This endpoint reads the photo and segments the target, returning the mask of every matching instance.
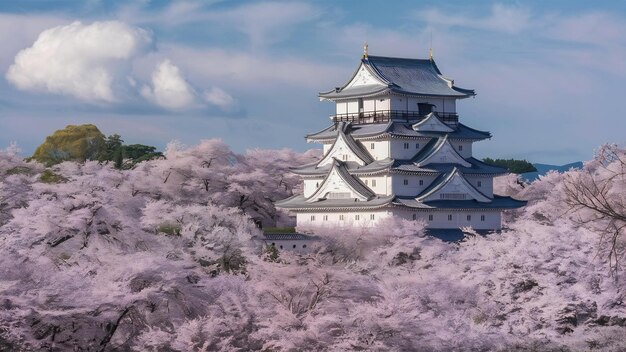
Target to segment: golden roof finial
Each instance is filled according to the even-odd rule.
[[[367,58],[368,56],[368,43],[366,42],[364,43],[363,52],[363,58]]]
[[[432,62],[433,58],[432,41],[432,30],[431,28],[430,35],[430,39],[429,54],[429,58]]]

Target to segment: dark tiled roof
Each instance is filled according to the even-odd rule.
[[[470,128],[460,123],[455,127],[450,126],[455,130],[451,132],[414,131],[411,123],[400,121],[390,121],[386,123],[366,124],[358,124],[348,126],[345,132],[356,139],[381,136],[386,135],[401,137],[416,138],[435,138],[447,134],[449,139],[459,139],[482,140],[492,137],[489,132],[481,131]],[[318,132],[306,136],[307,140],[313,141],[322,140],[331,140],[337,137],[337,132],[338,124],[334,124]]]
[[[368,198],[369,199],[375,196],[375,194],[370,188],[365,185],[357,178],[351,175],[348,170],[344,163],[335,159],[334,161],[333,168],[335,168],[342,179],[356,192]]]
[[[347,145],[354,154],[359,158],[364,161],[365,164],[371,163],[374,159],[372,157],[363,147],[363,146],[356,142],[353,137],[348,134],[344,133],[344,129],[345,130],[349,129],[349,124],[345,124],[348,125],[344,128],[338,128],[338,134],[342,135]]]
[[[404,161],[400,160],[395,162],[391,170],[410,173],[449,173],[455,166],[451,164],[431,164],[420,167],[410,161]],[[509,172],[504,168],[486,164],[472,157],[464,160],[471,164],[471,167],[456,166],[463,174],[469,175],[474,174],[488,174],[493,176],[506,174]]]
[[[404,206],[411,208],[428,210],[429,209],[509,209],[518,208],[526,205],[527,202],[514,199],[510,197],[506,197],[494,195],[492,202],[484,203],[473,200],[438,200],[426,202],[420,202],[413,198],[396,197],[394,200],[394,204]]]
[[[263,237],[259,238],[262,240],[267,240],[271,241],[278,240],[313,240],[317,239],[317,237],[304,234],[296,233],[265,233],[264,232]]]
[[[347,88],[345,84],[344,87],[319,94],[321,98],[334,99],[361,96],[374,95],[388,90],[396,93],[423,96],[445,96],[462,98],[475,95],[475,91],[455,87],[452,81],[444,78],[434,61],[430,59],[418,59],[396,58],[376,56],[369,56],[362,59],[362,64],[375,76],[387,85],[377,84]],[[352,77],[356,75],[356,71]]]
[[[307,202],[307,198],[301,195],[297,195],[275,203],[277,207],[282,208],[295,210],[300,209],[304,210],[309,209],[359,208],[378,208],[390,204],[394,197],[395,196],[377,196],[366,201],[357,201],[354,199],[323,199],[313,202]]]
[[[394,164],[394,159],[383,159],[374,161],[366,165],[359,165],[358,163],[350,161],[343,162],[345,166],[351,174],[363,174],[375,172],[388,169]],[[325,175],[331,170],[331,165],[325,165],[321,167],[316,167],[317,163],[314,163],[291,169],[291,172],[301,175]]]
[[[368,165],[362,166],[355,162],[344,162],[349,172],[355,175],[372,173],[384,170],[391,169],[391,171],[395,171],[407,173],[430,174],[438,174],[450,172],[456,165],[450,164],[431,164],[423,166],[418,166],[410,160],[404,160],[385,159],[381,160],[377,160]],[[456,166],[464,175],[481,174],[485,174],[494,176],[507,174],[509,172],[504,168],[487,164],[475,158],[467,158],[466,161],[472,165],[471,167]],[[326,165],[322,167],[316,167],[317,162],[297,168],[290,169],[292,173],[305,176],[324,176],[330,171],[331,165]]]

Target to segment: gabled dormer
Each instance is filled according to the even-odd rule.
[[[455,132],[452,128],[440,120],[435,112],[431,112],[422,120],[412,125],[413,130],[421,132],[439,132],[448,133]]]
[[[371,155],[348,134],[344,133],[346,129],[349,128],[349,124],[346,124],[340,121],[341,126],[337,126],[337,137],[327,152],[317,165],[318,168],[332,163],[334,159],[345,161],[350,161],[355,162],[362,166],[370,163],[374,160]]]
[[[420,167],[432,164],[455,164],[466,167],[471,167],[471,164],[464,159],[454,148],[450,143],[447,134],[443,136],[432,140],[413,158],[413,163]]]
[[[361,182],[360,180],[349,173],[344,163],[336,159],[332,159],[332,167],[318,188],[306,201],[310,203],[323,199],[355,199],[355,201],[366,201],[374,197],[375,193]]]
[[[490,202],[493,200],[476,189],[463,175],[460,170],[455,167],[452,171],[439,177],[423,192],[416,199],[421,202],[448,200],[475,200],[482,203]]]

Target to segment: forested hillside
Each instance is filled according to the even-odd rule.
[[[506,215],[503,232],[482,237],[471,233],[460,243],[446,243],[426,236],[420,223],[398,221],[385,223],[375,229],[316,229],[321,241],[311,253],[300,256],[285,251],[271,256],[252,237],[259,234],[251,219],[259,217],[279,218],[271,202],[290,195],[302,186],[287,168],[314,161],[318,153],[260,150],[237,154],[221,141],[211,140],[189,148],[171,142],[162,158],[140,162],[129,169],[116,169],[114,161],[65,162],[48,167],[34,161],[26,162],[12,149],[0,152],[0,330],[0,350],[241,351],[409,351],[621,351],[626,349],[626,313],[623,268],[626,215],[626,150],[606,145],[583,169],[545,175],[531,184],[523,184],[513,175],[496,180],[495,191],[529,200],[529,206]]]

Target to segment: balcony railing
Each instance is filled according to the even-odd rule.
[[[381,111],[371,111],[355,113],[336,114],[329,117],[334,121],[332,122],[338,122],[342,121],[347,122],[351,122],[355,124],[363,124],[387,122],[391,120],[398,120],[407,122],[412,121],[416,122],[424,118],[429,113],[422,113],[415,111],[385,110]],[[458,123],[458,114],[454,113],[449,113],[435,112],[442,122],[454,124]]]

